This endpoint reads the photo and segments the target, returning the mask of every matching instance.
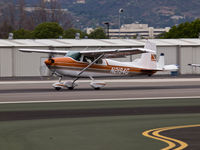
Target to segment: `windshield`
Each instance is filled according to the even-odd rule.
[[[81,54],[79,53],[81,52],[75,51],[70,51],[64,56],[66,57],[70,57],[78,61],[80,61]]]

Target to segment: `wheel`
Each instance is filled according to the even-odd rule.
[[[60,89],[61,91],[61,87],[55,87],[55,90],[59,91]]]
[[[73,90],[75,88],[73,87],[68,87],[69,90]]]

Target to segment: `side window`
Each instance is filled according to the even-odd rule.
[[[102,59],[100,59],[95,63],[98,64],[102,64],[103,63]]]
[[[83,56],[83,57],[82,61],[88,63],[92,63],[95,59],[96,58],[92,57]],[[94,64],[102,64],[103,63],[102,59],[100,59]]]

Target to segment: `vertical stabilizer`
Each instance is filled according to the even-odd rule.
[[[155,53],[144,53],[142,54],[140,59],[139,59],[137,64],[141,66],[142,68],[149,69],[156,69],[157,67],[157,65],[156,54],[157,49],[155,44],[150,42],[151,41],[146,41],[144,48],[147,49],[154,51]]]
[[[145,49],[149,49],[156,52],[157,50],[156,44],[151,42],[147,40],[144,47]]]

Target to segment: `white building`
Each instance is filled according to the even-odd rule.
[[[122,25],[120,29],[109,29],[109,35],[111,39],[122,38],[137,38],[139,36],[142,38],[146,38],[144,39],[151,38],[155,38],[160,34],[164,32],[168,32],[170,29],[170,27],[162,28],[160,28],[148,27],[148,24],[136,24],[132,23],[134,24],[126,24]]]
[[[105,49],[139,47],[144,47],[145,39],[138,40],[134,39],[97,39],[99,40],[91,39],[42,39],[32,40],[28,39],[22,40],[6,40],[0,39],[0,77],[11,77],[34,76],[40,76],[40,68],[43,64],[44,60],[50,56],[48,54],[30,53],[23,53],[17,50],[21,48],[40,49],[51,49],[79,51],[89,49],[87,50],[96,49]],[[150,39],[150,41],[156,44],[158,49],[157,54],[164,53],[165,55],[165,60],[166,64],[178,64],[180,68],[179,73],[182,74],[200,74],[200,68],[193,68],[187,65],[190,63],[200,64],[200,39]],[[125,58],[117,59],[123,61],[132,61],[140,55],[134,55],[132,56],[128,56]],[[170,72],[167,73],[170,74]]]

